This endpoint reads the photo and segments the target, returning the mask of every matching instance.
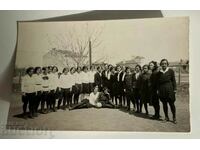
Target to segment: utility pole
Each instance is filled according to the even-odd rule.
[[[89,40],[89,65],[91,68],[92,64],[92,53],[91,40]]]
[[[178,83],[180,86],[181,80],[181,70],[182,64],[182,60],[180,60],[179,64],[179,68],[178,72],[179,70],[178,79]]]

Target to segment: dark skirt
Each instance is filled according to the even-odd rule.
[[[164,102],[164,101],[169,102],[174,102],[176,100],[175,95],[175,94],[172,83],[170,82],[166,82],[168,83],[161,84],[159,88],[159,92],[158,93],[160,94],[158,94],[161,101]]]
[[[24,103],[28,103],[28,100],[26,95],[22,95],[22,102]]]
[[[76,87],[79,94],[82,93],[82,84],[76,84]]]
[[[141,95],[139,91],[140,90],[136,88],[135,90],[134,88],[134,98],[137,100],[141,99]]]
[[[55,90],[51,90],[49,93],[49,99],[52,101],[56,99],[56,91]]]
[[[57,97],[58,99],[62,99],[64,96],[64,92],[61,88],[59,91],[59,88],[56,92]]]
[[[141,91],[141,101],[144,103],[149,103],[151,98],[151,96],[149,91]]]
[[[63,95],[65,99],[71,98],[72,94],[72,92],[70,92],[70,88],[65,88],[67,89],[62,89],[63,91]]]
[[[126,90],[125,94],[127,102],[128,103],[130,104],[130,101],[134,103],[135,103],[134,92],[133,90]]]
[[[154,105],[153,104],[158,102],[159,101],[159,97],[157,93],[157,91],[153,90],[155,91],[151,91],[151,94],[150,105]]]
[[[94,90],[94,83],[89,83],[89,93],[93,92]]]
[[[113,95],[117,96],[122,95],[124,91],[123,92],[123,88],[121,84],[117,82],[113,84],[112,88],[113,90],[112,89]]]
[[[82,93],[85,94],[89,94],[90,92],[90,90],[89,83],[82,83]]]
[[[111,90],[111,95],[116,96],[117,94],[116,90],[117,86],[115,82],[114,84],[113,82]]]
[[[36,92],[32,93],[26,93],[26,98],[28,101],[29,106],[29,110],[32,114],[35,110],[35,107],[37,104],[35,100],[36,98]]]
[[[78,87],[75,85],[73,85],[72,88],[72,94],[77,94],[79,91]]]
[[[43,103],[45,100],[45,102],[50,101],[49,96],[50,95],[48,91],[43,91],[42,93],[42,97],[41,95],[42,99]]]

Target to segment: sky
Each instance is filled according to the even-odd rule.
[[[159,61],[163,58],[166,58],[170,61],[178,61],[181,59],[189,59],[189,21],[188,17],[175,17],[170,18],[141,19],[108,20],[104,21],[88,21],[54,22],[20,22],[18,28],[18,37],[16,67],[42,66],[42,56],[51,49],[60,45],[68,47],[66,49],[70,50],[69,43],[74,42],[78,39],[83,43],[88,40],[88,35],[91,35],[92,43],[92,60],[94,61],[102,58],[106,58],[107,63],[115,64],[121,61],[130,59],[134,56],[144,56],[144,63],[147,63],[152,60]],[[95,42],[92,40],[97,37],[98,46],[95,46]],[[85,50],[89,50],[87,46]],[[65,40],[63,45],[63,39]]]

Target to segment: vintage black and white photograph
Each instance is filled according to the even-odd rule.
[[[168,18],[128,19],[104,20],[80,21],[50,22],[18,22],[18,33],[17,40],[15,69],[13,77],[13,89],[12,100],[10,105],[7,128],[49,130],[72,131],[118,131],[141,132],[190,132],[190,112],[189,89],[189,17],[170,17]]]

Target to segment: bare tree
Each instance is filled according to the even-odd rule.
[[[88,51],[89,42],[91,42],[91,46],[94,53],[95,47],[99,46],[102,42],[100,39],[100,36],[103,30],[103,26],[96,28],[98,27],[93,27],[91,26],[87,23],[83,24],[76,25],[78,24],[73,24],[73,26],[66,26],[66,30],[64,33],[60,34],[52,35],[54,36],[47,35],[47,39],[50,46],[60,50],[65,50],[72,51],[73,55],[69,56],[66,56],[72,58],[75,63],[79,66],[85,63],[86,59],[88,58],[89,50]]]

